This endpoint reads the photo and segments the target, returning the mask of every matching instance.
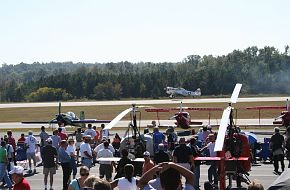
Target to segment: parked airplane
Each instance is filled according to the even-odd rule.
[[[163,89],[167,91],[165,92],[171,96],[168,97],[173,98],[177,96],[177,95],[188,96],[201,96],[201,89],[199,88],[195,91],[190,91],[183,88],[165,87],[167,88],[165,88]]]
[[[72,126],[80,126],[80,124],[89,123],[109,123],[112,121],[106,120],[88,119],[79,119],[76,115],[75,113],[71,112],[61,113],[61,104],[59,101],[59,107],[58,111],[59,111],[52,120],[48,121],[24,121],[20,123],[25,124],[57,124],[65,126],[69,125]]]

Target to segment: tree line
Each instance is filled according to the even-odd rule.
[[[166,86],[183,87],[189,90],[194,90],[200,87],[203,95],[213,95],[230,94],[236,82],[243,83],[242,94],[290,94],[289,78],[290,64],[290,57],[288,51],[289,47],[287,45],[284,52],[280,52],[274,47],[267,46],[260,49],[255,46],[242,50],[235,50],[227,55],[217,56],[208,55],[204,56],[194,55],[190,55],[180,62],[174,63],[169,62],[159,63],[144,62],[136,63],[125,62],[111,63],[77,63],[67,62],[59,63],[55,62],[47,63],[37,63],[30,64],[22,63],[15,65],[4,64],[0,69],[0,102],[47,101],[53,101],[79,99],[106,100],[125,98],[157,98],[166,96],[164,89]]]

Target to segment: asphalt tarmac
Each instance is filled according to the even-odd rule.
[[[271,164],[266,164],[260,163],[255,166],[252,167],[252,172],[251,170],[249,178],[251,181],[255,180],[263,184],[264,188],[267,189],[270,185],[278,176],[273,173],[273,165]],[[42,190],[44,189],[43,176],[42,172],[43,168],[41,167],[37,167],[37,173],[31,176],[27,174],[25,174],[26,178],[30,184],[32,189],[33,190]],[[62,170],[60,166],[59,168],[56,175],[54,175],[54,190],[61,190],[62,188]],[[201,189],[203,189],[203,186],[204,182],[208,180],[207,178],[207,174],[208,166],[206,165],[202,165],[201,168],[201,176],[200,181]],[[99,174],[99,166],[97,163],[96,166],[92,168],[90,174],[98,176]],[[285,160],[285,165],[287,166],[288,165],[288,161]],[[247,187],[248,186],[244,183],[241,184],[245,187]],[[115,176],[115,174],[112,175]]]

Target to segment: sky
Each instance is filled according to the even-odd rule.
[[[189,55],[225,55],[236,49],[242,50],[251,46],[257,46],[261,49],[265,46],[274,46],[283,53],[285,45],[290,45],[290,1],[285,0],[174,0],[57,0],[0,0],[0,64],[6,63],[11,64],[41,62],[63,62],[67,61],[91,63],[99,63],[129,61],[134,63],[141,62],[180,62]]]

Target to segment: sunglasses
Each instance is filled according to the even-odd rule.
[[[80,173],[80,176],[88,176],[90,174],[88,173]]]

